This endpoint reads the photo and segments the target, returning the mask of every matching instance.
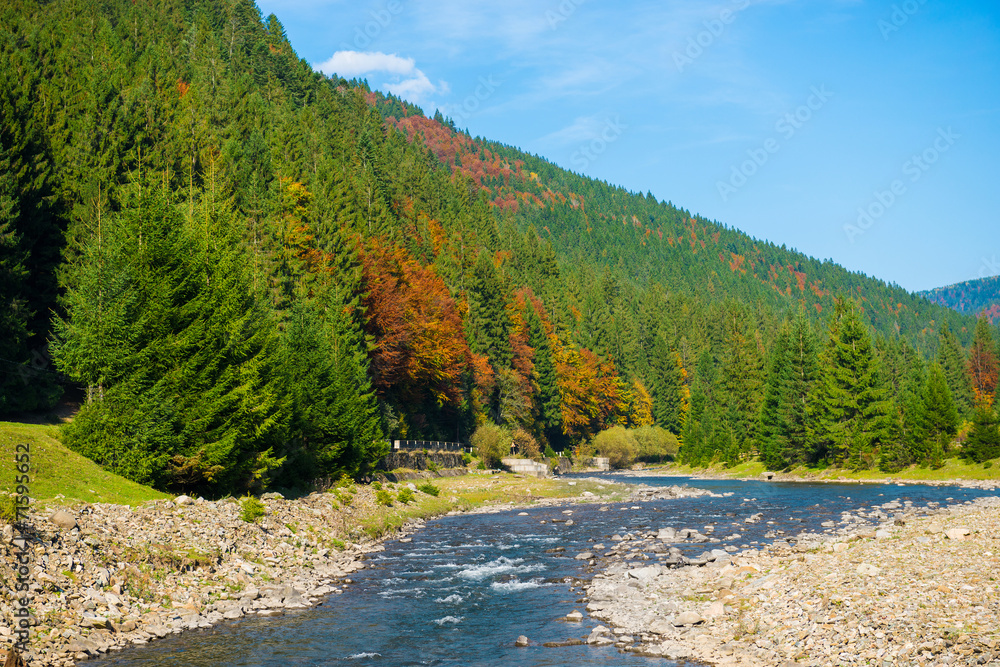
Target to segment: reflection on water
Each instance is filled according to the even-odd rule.
[[[607,542],[613,534],[666,527],[703,529],[710,525],[721,542],[713,547],[753,545],[804,531],[822,532],[821,522],[839,521],[843,512],[859,513],[894,500],[920,507],[930,502],[961,502],[992,493],[948,487],[876,485],[792,484],[700,479],[689,484],[732,496],[721,498],[706,497],[641,503],[575,506],[571,526],[550,521],[565,518],[564,507],[526,510],[528,516],[518,516],[518,511],[497,514],[446,517],[432,522],[409,543],[388,542],[385,551],[371,556],[366,569],[353,575],[356,583],[322,606],[271,618],[247,618],[205,630],[175,635],[146,646],[131,648],[90,664],[100,667],[188,665],[210,667],[290,665],[503,665],[520,666],[569,665],[665,665],[667,661],[618,653],[617,649],[580,646],[545,648],[542,643],[585,637],[596,624],[588,619],[576,624],[559,620],[574,609],[584,610],[573,581],[595,574],[573,556],[597,542]],[[631,478],[625,481],[662,485],[677,484],[679,478]],[[707,545],[680,545],[687,556],[701,553]],[[517,648],[513,642],[522,633],[533,642],[529,647]],[[761,512],[759,523],[745,523],[745,518]]]

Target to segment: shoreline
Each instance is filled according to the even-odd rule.
[[[642,477],[646,476],[663,477],[684,477],[694,480],[765,481],[772,482],[845,484],[880,484],[902,486],[915,485],[938,486],[952,486],[988,490],[1000,489],[1000,479],[985,479],[955,478],[940,480],[916,479],[888,476],[880,478],[867,478],[803,476],[794,474],[768,471],[754,476],[750,476],[705,470],[701,472],[680,471],[672,468],[657,468],[617,471],[613,475],[624,477]]]
[[[27,661],[35,667],[65,667],[134,645],[142,645],[164,637],[254,615],[266,617],[332,602],[352,582],[349,576],[365,567],[364,557],[383,550],[385,541],[407,538],[432,519],[451,514],[504,512],[520,508],[634,500],[636,485],[591,478],[542,480],[507,474],[467,473],[432,479],[442,487],[438,497],[414,491],[419,507],[396,504],[396,514],[376,505],[374,488],[357,485],[352,493],[342,488],[289,500],[272,493],[261,497],[267,513],[256,522],[244,522],[237,499],[210,501],[183,496],[131,506],[100,503],[60,506],[57,499],[32,507],[31,522],[35,535],[32,563],[32,634]],[[0,660],[14,643],[13,622],[6,610],[13,609],[13,527],[0,527],[0,608]],[[412,510],[420,515],[400,519],[399,513]],[[395,489],[416,487],[401,481]],[[479,500],[464,498],[464,491]]]
[[[889,510],[904,509],[872,526],[843,527],[836,535],[802,534],[793,545],[781,542],[735,554],[714,551],[709,563],[672,568],[627,563],[629,553],[664,540],[662,531],[618,543],[616,552],[586,588],[587,613],[611,627],[599,626],[586,641],[598,645],[615,644],[620,650],[679,660],[695,660],[722,666],[839,665],[995,664],[1000,658],[1000,587],[991,575],[1000,565],[1000,497],[989,497],[946,508],[918,508],[891,503]]]

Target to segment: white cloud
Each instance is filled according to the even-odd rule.
[[[403,58],[395,54],[387,54],[379,52],[338,51],[325,62],[314,65],[314,68],[328,75],[337,74],[344,77],[355,77],[374,72],[383,72],[399,75],[410,75],[419,71],[415,66],[414,58]]]
[[[381,87],[391,93],[414,103],[421,103],[426,100],[426,96],[437,93],[447,94],[449,88],[446,82],[440,80],[436,86],[416,65],[414,59],[401,57],[396,54],[388,54],[380,52],[366,52],[345,50],[335,52],[331,58],[324,62],[313,65],[315,69],[329,75],[336,74],[347,78],[361,77],[381,73],[389,75],[390,80],[382,82]]]

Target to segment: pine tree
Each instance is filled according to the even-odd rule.
[[[726,339],[723,363],[723,403],[726,407],[725,422],[729,427],[727,431],[726,449],[734,447],[742,454],[754,454],[757,441],[757,431],[759,426],[760,406],[764,391],[763,364],[757,343],[757,332],[752,319],[742,306],[735,305],[730,307],[725,324]]]
[[[683,431],[686,418],[689,411],[690,393],[686,383],[686,373],[677,350],[668,347],[664,335],[658,335],[654,340],[649,365],[653,378],[651,383],[654,397],[653,414],[657,424],[676,435],[680,435]]]
[[[1000,457],[1000,421],[995,410],[980,405],[974,414],[973,426],[962,450],[963,457],[979,463]]]
[[[973,414],[974,400],[973,388],[968,374],[965,355],[958,340],[945,323],[941,328],[937,361],[941,366],[943,370],[960,418],[967,418]]]
[[[803,313],[799,312],[793,323],[787,349],[787,372],[780,402],[780,422],[779,440],[782,458],[790,464],[805,463],[811,459],[814,427],[814,407],[811,402],[819,374],[816,338]]]
[[[559,432],[561,420],[559,384],[551,346],[540,318],[531,303],[526,309],[526,320],[529,336],[529,345],[534,349],[534,375],[532,380],[536,389],[534,396],[536,413],[540,424],[547,437],[554,431]]]
[[[890,403],[879,373],[878,363],[867,327],[862,320],[854,302],[840,300],[837,306],[823,360],[823,366],[817,392],[818,411],[817,440],[826,458],[839,465],[845,465],[854,469],[871,468],[878,459],[880,448],[893,442],[898,435],[892,424]]]
[[[939,464],[948,450],[948,445],[957,432],[958,424],[958,415],[942,368],[936,363],[930,367],[923,397],[923,420],[921,433],[926,443],[923,455],[924,460],[932,464]]]
[[[789,465],[785,458],[781,441],[785,428],[782,418],[783,410],[783,398],[790,380],[789,375],[790,370],[788,360],[791,335],[790,328],[786,320],[782,327],[777,338],[772,346],[771,355],[761,410],[759,438],[760,459],[769,470],[783,469]]]

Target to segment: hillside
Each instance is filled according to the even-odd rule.
[[[961,313],[987,317],[993,323],[1000,321],[1000,276],[993,276],[964,282],[917,293],[921,296],[932,302],[952,309]]]
[[[456,130],[452,122],[343,78],[323,76],[297,57],[276,15],[265,17],[247,0],[142,3],[18,0],[0,8],[0,161],[6,167],[0,180],[0,365],[0,414],[46,408],[67,385],[84,391],[85,405],[63,435],[68,446],[124,477],[159,488],[206,494],[234,493],[369,472],[391,438],[467,441],[483,424],[496,423],[525,448],[586,449],[602,429],[656,424],[682,438],[688,460],[766,458],[770,465],[817,462],[894,468],[941,455],[952,419],[931,436],[923,427],[924,393],[956,403],[963,418],[972,414],[974,397],[993,393],[989,371],[971,379],[966,359],[993,347],[992,333],[974,320],[880,281],[748,236],[666,202],[562,170],[539,157]],[[925,362],[937,356],[944,380]]]

